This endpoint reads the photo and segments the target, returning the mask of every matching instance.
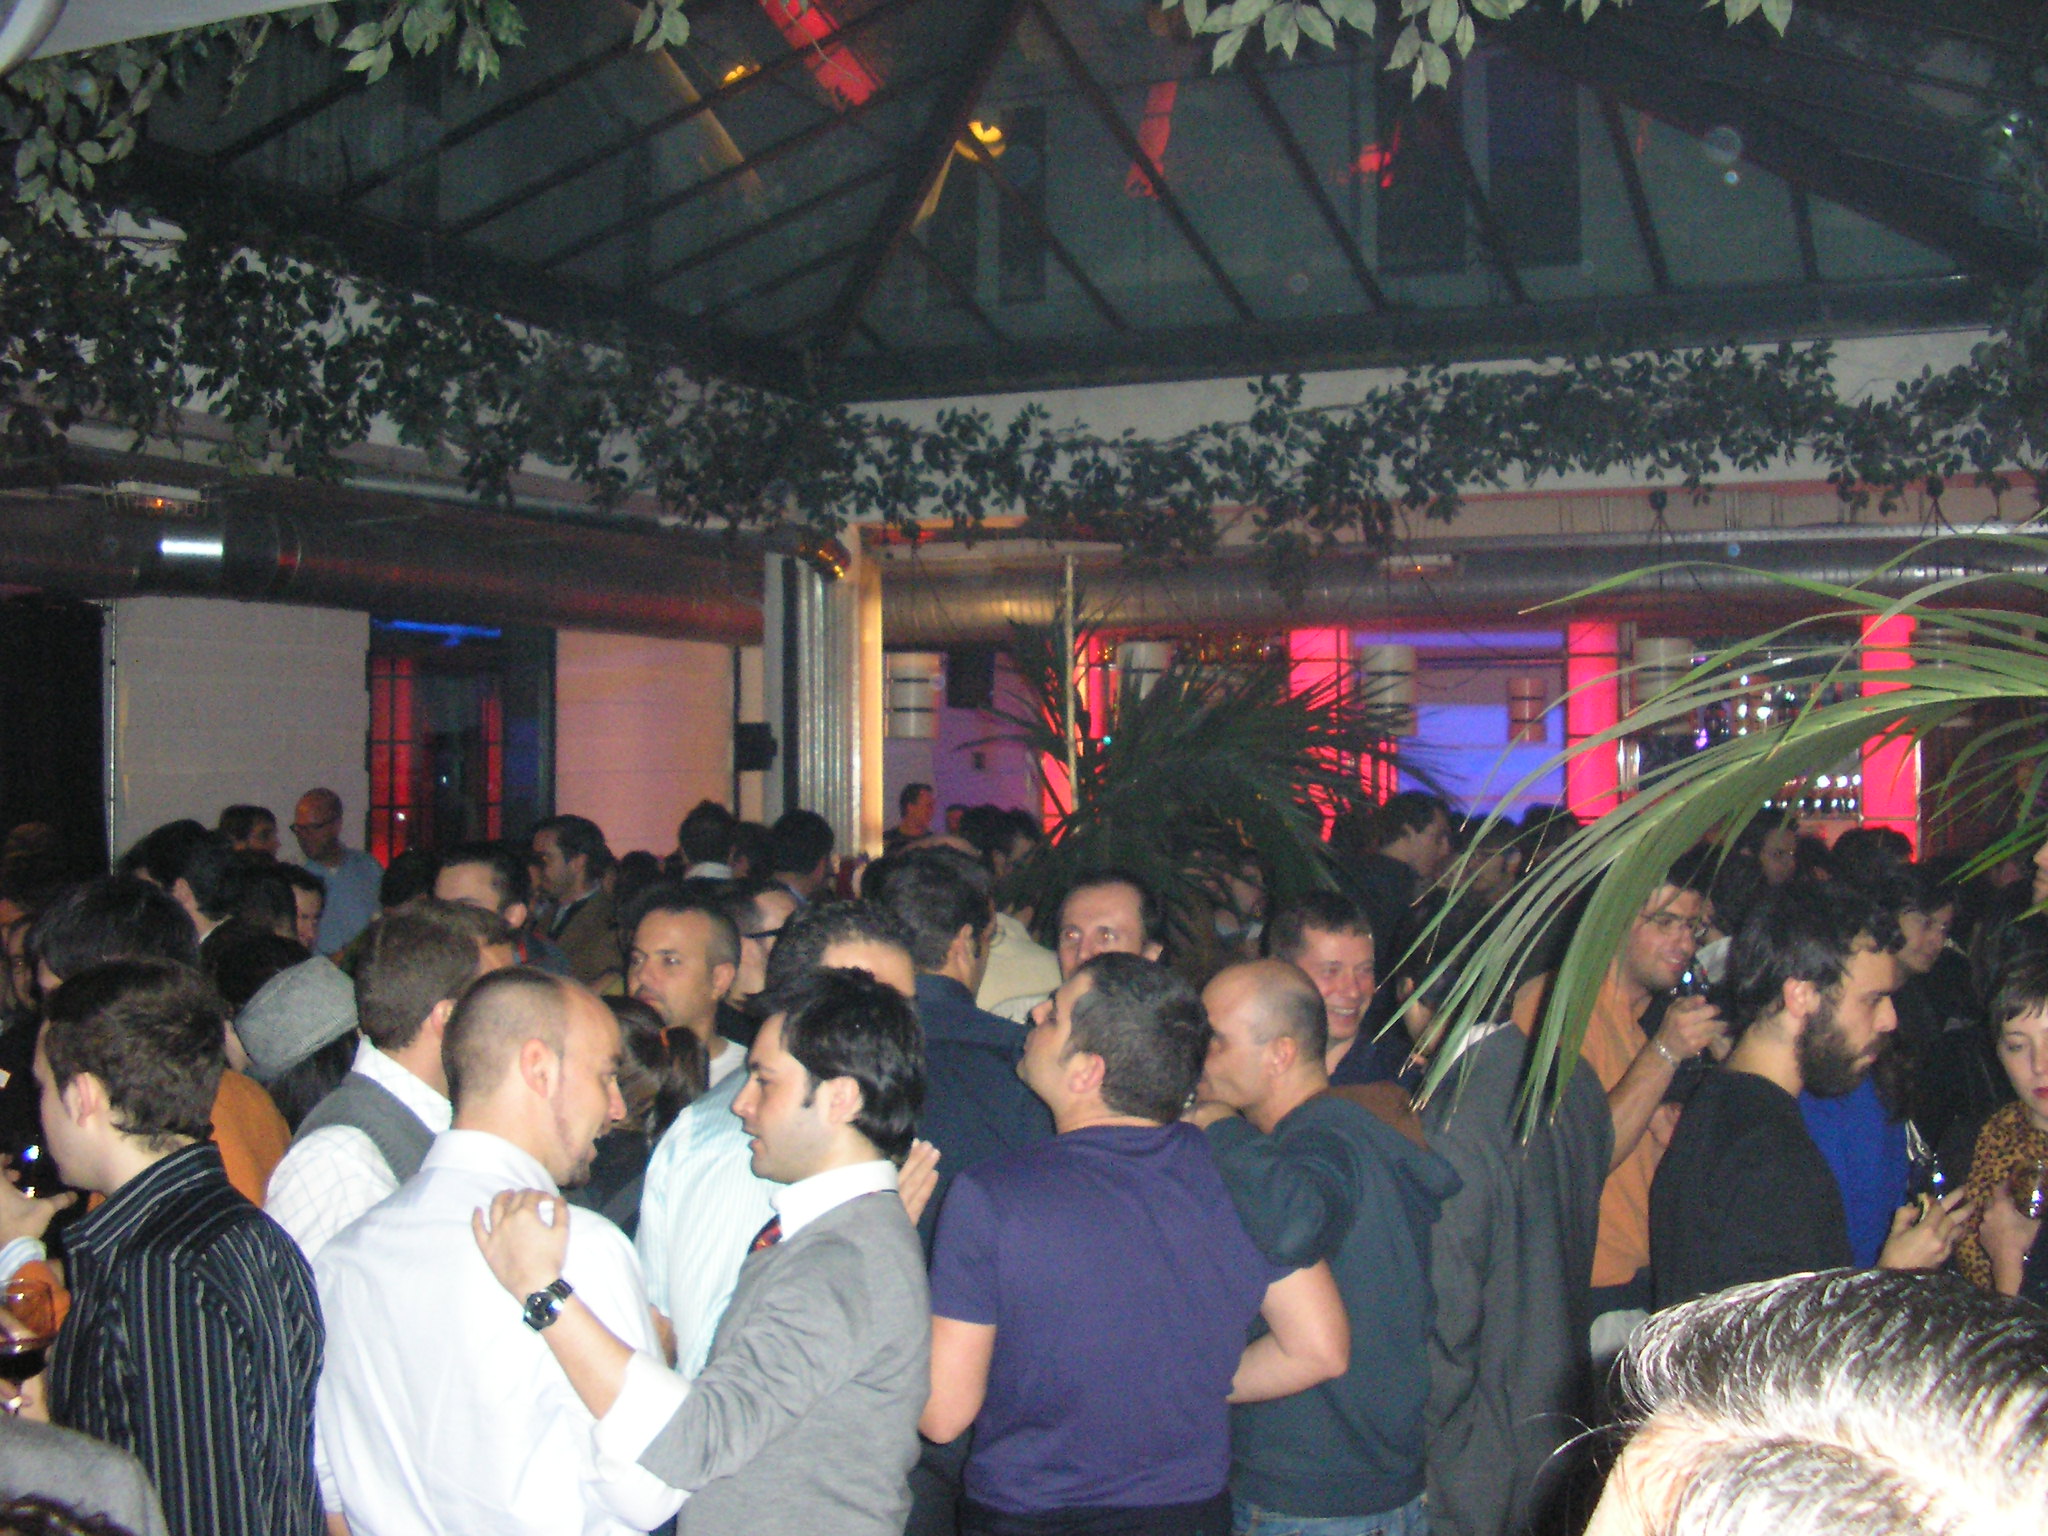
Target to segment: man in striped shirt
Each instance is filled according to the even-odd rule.
[[[51,997],[34,1065],[46,1142],[66,1183],[108,1197],[67,1233],[73,1307],[51,1357],[48,1398],[52,1419],[133,1452],[157,1483],[171,1536],[316,1536],[324,1524],[311,1460],[314,1395],[322,1358],[323,1328],[311,1275],[291,1238],[229,1185],[218,1148],[205,1137],[225,1054],[219,1001],[197,972],[166,961],[134,960],[97,965],[69,978]]]

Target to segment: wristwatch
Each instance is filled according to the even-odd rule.
[[[572,1288],[565,1279],[557,1278],[546,1287],[527,1296],[523,1305],[522,1320],[538,1333],[557,1321],[561,1314],[560,1303],[572,1294]]]

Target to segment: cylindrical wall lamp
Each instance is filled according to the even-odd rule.
[[[1357,680],[1357,694],[1360,704],[1380,716],[1382,733],[1388,737],[1411,736],[1416,733],[1415,687],[1416,655],[1414,648],[1406,645],[1379,644],[1359,646],[1354,652]]]
[[[936,737],[936,707],[943,674],[943,657],[938,653],[889,652],[884,657],[887,735],[890,739],[929,740]]]

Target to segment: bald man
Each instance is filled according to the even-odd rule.
[[[1357,1103],[1328,1092],[1326,1004],[1314,981],[1288,961],[1264,960],[1220,971],[1202,996],[1214,1033],[1193,1119],[1206,1126],[1220,1171],[1245,1227],[1270,1262],[1289,1267],[1328,1261],[1353,1324],[1351,1364],[1344,1375],[1290,1397],[1232,1408],[1233,1529],[1301,1521],[1343,1520],[1347,1529],[1422,1530],[1423,1438],[1431,1315],[1429,1233],[1441,1205],[1459,1186],[1449,1163],[1407,1140]]]
[[[316,1415],[325,1506],[359,1532],[491,1531],[496,1536],[618,1536],[649,1530],[677,1511],[681,1496],[638,1467],[599,1463],[592,1444],[593,1418],[556,1367],[541,1333],[573,1293],[631,1348],[661,1349],[631,1242],[601,1214],[557,1203],[569,1228],[561,1282],[521,1304],[499,1288],[470,1234],[471,1215],[504,1190],[535,1189],[552,1193],[588,1178],[598,1136],[625,1115],[617,1083],[621,1035],[611,1010],[583,986],[531,968],[517,967],[485,975],[464,993],[445,1025],[443,1055],[453,1107],[453,1128],[438,1136],[417,1174],[321,1250],[314,1266],[329,1337]]]

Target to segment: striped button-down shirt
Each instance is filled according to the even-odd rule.
[[[133,1452],[156,1482],[172,1536],[316,1536],[324,1523],[312,1463],[313,1408],[322,1355],[323,1329],[311,1274],[293,1240],[229,1185],[216,1146],[200,1142],[173,1152],[128,1181],[66,1234],[73,1308],[53,1352],[49,1381],[52,1419]]]

